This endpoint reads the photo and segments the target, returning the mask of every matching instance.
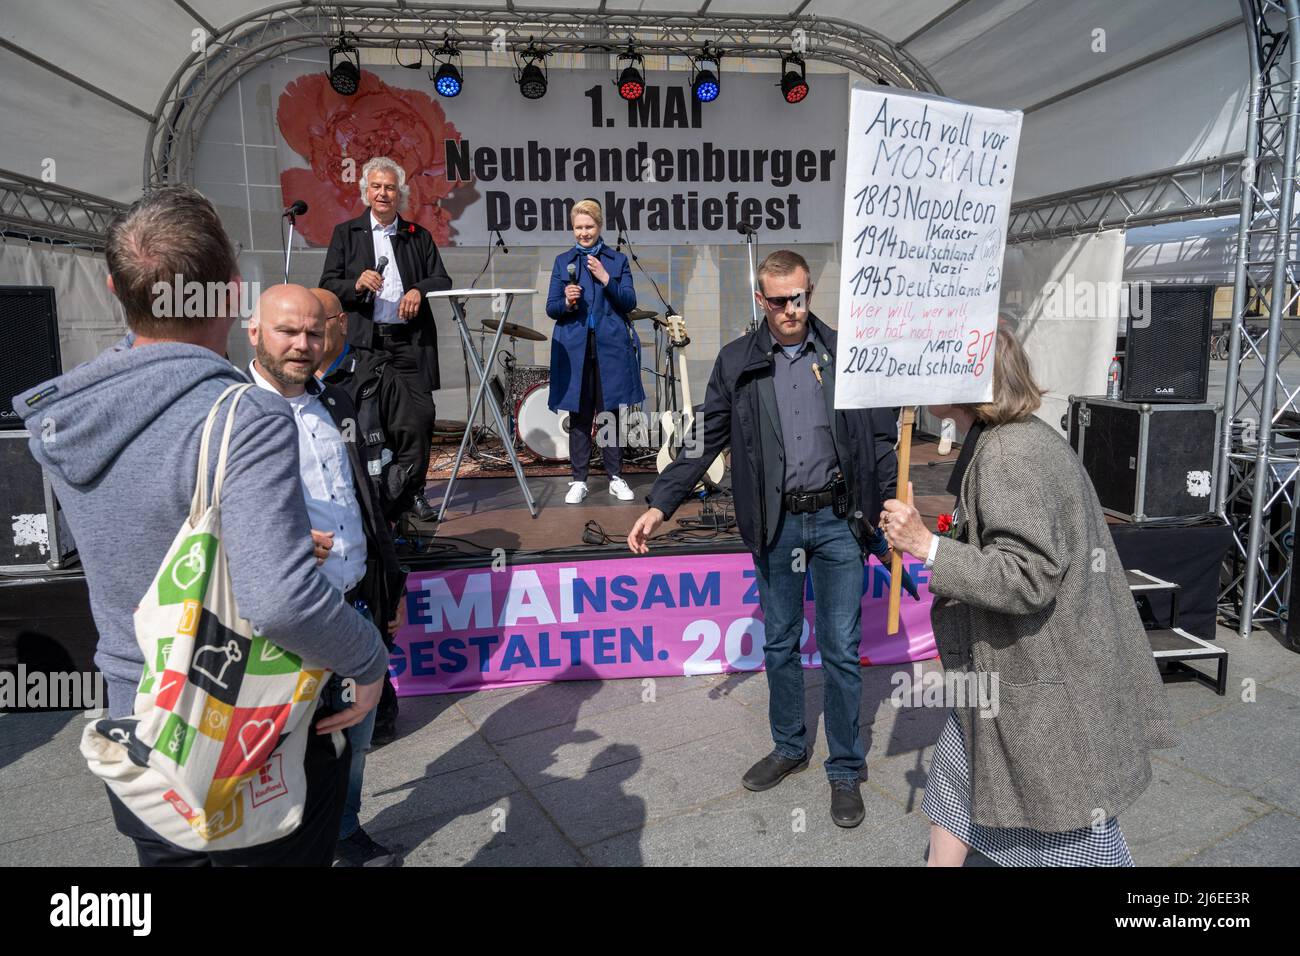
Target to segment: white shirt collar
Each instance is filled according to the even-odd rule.
[[[291,404],[304,406],[323,392],[323,386],[314,375],[305,384],[305,391],[302,395],[291,397],[280,395]],[[248,367],[249,376],[257,386],[276,393],[281,394],[274,384],[260,373],[254,360],[250,360]]]
[[[372,211],[370,214],[370,219],[372,231],[381,231],[387,235],[396,235],[397,219],[396,217],[387,226],[383,226],[377,219]]]

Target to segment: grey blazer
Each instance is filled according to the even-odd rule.
[[[936,598],[931,615],[944,669],[998,674],[998,715],[988,718],[971,708],[959,708],[970,766],[972,820],[979,825],[1065,831],[1098,823],[1125,810],[1147,786],[1151,772],[1148,751],[1176,745],[1162,683],[1093,486],[1071,447],[1047,424],[1034,418],[984,429],[962,482],[954,536],[939,541],[929,587]]]

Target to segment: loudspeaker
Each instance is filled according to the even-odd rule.
[[[0,433],[0,568],[15,570],[61,569],[75,551],[72,535],[51,487],[40,466],[30,454],[27,431],[8,430]]]
[[[1131,292],[1121,396],[1125,402],[1148,402],[1205,403],[1208,395],[1209,356],[1215,287],[1210,285],[1134,286]],[[1141,302],[1144,293],[1149,301]]]
[[[12,406],[13,396],[60,374],[61,369],[54,289],[46,286],[0,286],[0,344],[4,357],[0,365],[0,429],[22,428],[22,423]]]
[[[1070,397],[1069,438],[1092,482],[1104,512],[1138,522],[1162,519],[1199,517],[1216,513],[1215,482],[1217,477],[1220,407],[1216,405],[1135,404],[1101,397]]]

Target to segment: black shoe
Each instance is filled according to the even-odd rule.
[[[748,770],[742,779],[743,786],[750,791],[759,792],[773,788],[781,782],[785,777],[806,769],[809,764],[809,756],[806,752],[803,757],[796,759],[785,758],[773,752],[756,763]]]
[[[333,867],[385,867],[394,865],[398,856],[393,852],[372,839],[359,827],[349,838],[338,840]]]
[[[437,516],[437,512],[427,501],[422,494],[415,494],[413,498],[410,506],[407,512],[419,520],[427,522],[434,521]]]
[[[385,720],[377,718],[373,730],[371,741],[371,748],[378,748],[393,742],[396,738],[395,720]]]
[[[854,779],[838,779],[831,781],[831,818],[836,825],[845,828],[857,827],[865,818],[865,808],[860,792],[861,781]]]

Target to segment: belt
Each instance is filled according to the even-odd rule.
[[[373,326],[375,332],[384,337],[408,337],[414,332],[409,323],[381,323],[375,322]]]
[[[358,584],[346,592],[344,596],[346,602],[350,605],[355,605],[356,601],[362,597],[361,585]]]
[[[813,513],[833,504],[834,498],[834,485],[820,491],[804,493],[791,493],[783,495],[782,502],[785,511],[792,514]]]

